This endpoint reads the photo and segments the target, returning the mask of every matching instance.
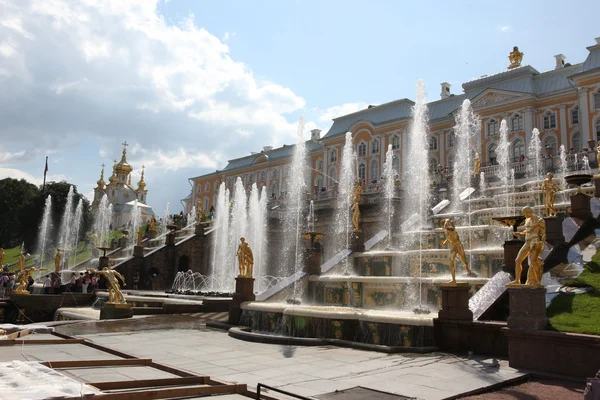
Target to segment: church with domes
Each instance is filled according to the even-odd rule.
[[[132,210],[136,203],[141,210],[141,218],[144,223],[149,221],[154,213],[151,207],[146,204],[147,191],[144,179],[146,167],[142,166],[140,179],[137,183],[137,188],[134,188],[131,181],[133,168],[127,161],[127,155],[126,150],[128,143],[124,142],[122,156],[120,161],[113,160],[114,162],[112,175],[108,179],[108,185],[104,180],[104,165],[103,165],[100,178],[97,182],[97,186],[94,189],[94,198],[92,204],[92,210],[96,212],[104,195],[106,195],[108,201],[112,206],[113,213],[112,222],[112,229],[127,228],[130,221]]]

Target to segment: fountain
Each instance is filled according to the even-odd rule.
[[[69,266],[69,256],[73,254],[73,264],[74,264],[78,246],[82,214],[82,199],[78,203],[76,207],[74,204],[74,190],[73,186],[70,186],[68,193],[64,212],[61,221],[58,242],[58,248],[62,249],[66,260],[65,265]]]
[[[383,169],[383,175],[385,180],[384,185],[385,207],[384,211],[387,216],[387,226],[388,244],[387,246],[388,250],[392,250],[392,243],[393,239],[392,232],[392,223],[394,216],[393,198],[395,193],[395,172],[393,164],[393,146],[390,144],[386,153],[386,158]]]
[[[214,221],[215,227],[213,246],[213,259],[211,265],[213,269],[209,271],[209,275],[220,278],[215,280],[220,284],[217,286],[208,286],[207,289],[211,291],[231,291],[233,283],[234,248],[229,246],[229,231],[230,211],[229,200],[230,194],[224,182],[220,184],[215,212],[216,217]]]
[[[506,207],[505,214],[509,214],[510,205],[509,186],[510,173],[509,169],[510,163],[509,151],[510,145],[508,137],[508,128],[506,120],[502,119],[500,127],[500,139],[497,148],[497,160],[499,167],[498,176],[502,185],[505,189],[505,198],[506,202],[505,209]]]
[[[50,195],[48,195],[45,201],[44,211],[38,235],[37,252],[39,255],[39,261],[40,265],[43,265],[45,260],[46,252],[48,249],[49,234],[52,229],[52,218],[51,214],[52,210],[52,199]]]
[[[262,190],[258,188],[257,184],[253,182],[248,205],[248,209],[249,231],[247,235],[248,243],[252,244],[254,255],[254,276],[257,280],[255,289],[260,293],[267,289],[263,284],[262,276],[266,276],[266,270],[268,250],[266,246],[267,214],[267,208],[268,198],[266,187],[262,186]]]
[[[354,146],[352,142],[352,132],[346,132],[345,141],[342,154],[340,177],[339,182],[337,199],[338,203],[335,220],[335,241],[336,253],[341,250],[350,248],[351,222],[351,212],[353,188],[355,181],[355,165],[356,159],[354,151]],[[351,271],[349,260],[346,257],[343,274],[348,276]]]
[[[98,237],[98,247],[104,247],[109,245],[110,240],[111,224],[113,213],[112,204],[109,203],[107,195],[105,193],[102,197],[99,203],[95,218],[94,228],[94,232]]]
[[[533,178],[533,180],[535,187],[539,187],[539,182],[541,179],[543,173],[542,162],[542,150],[541,141],[539,135],[539,130],[535,127],[532,132],[531,140],[529,145],[528,152],[529,164],[528,162],[529,170],[529,177]]]

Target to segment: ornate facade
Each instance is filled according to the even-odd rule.
[[[92,204],[92,209],[94,212],[98,209],[102,197],[106,194],[108,202],[113,206],[113,211],[112,228],[115,229],[126,227],[131,218],[131,214],[132,208],[136,201],[141,209],[142,219],[144,222],[150,219],[153,214],[151,207],[146,204],[146,199],[148,191],[144,179],[145,173],[144,166],[142,166],[141,176],[136,188],[133,187],[131,181],[133,169],[126,159],[126,147],[129,145],[124,141],[122,156],[120,161],[114,160],[113,171],[108,184],[104,180],[104,165],[102,165],[101,178],[97,181],[97,185],[94,189],[94,198]]]
[[[510,146],[510,156],[518,171],[519,162],[526,156],[533,129],[538,127],[546,158],[556,157],[561,144],[572,153],[593,151],[600,140],[600,38],[596,38],[596,43],[586,48],[589,52],[584,62],[572,65],[565,62],[566,58],[561,54],[555,56],[556,65],[553,70],[541,73],[530,65],[520,66],[522,55],[516,47],[509,57],[509,69],[462,83],[463,94],[451,94],[449,84],[444,82],[439,100],[428,103],[429,115],[430,149],[426,159],[433,174],[439,165],[452,169],[456,143],[453,130],[456,115],[465,99],[469,99],[474,110],[481,119],[481,129],[477,144],[481,158],[481,171],[488,175],[493,174],[496,161],[496,150],[501,120],[508,123]],[[391,144],[394,152],[394,165],[401,180],[405,171],[407,136],[414,102],[408,99],[401,99],[336,118],[327,134],[321,138],[319,130],[313,130],[311,140],[307,142],[312,164],[312,180],[314,199],[322,199],[330,197],[338,177],[345,132],[352,132],[358,161],[358,174],[365,184],[365,193],[377,190],[385,159],[385,151]],[[247,187],[255,182],[268,188],[271,197],[284,197],[293,150],[293,145],[274,149],[265,146],[262,152],[229,161],[225,169],[190,179],[193,190],[184,201],[188,213],[192,206],[199,204],[207,211],[215,204],[218,186],[222,181],[231,189],[238,175]]]

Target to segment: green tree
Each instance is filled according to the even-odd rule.
[[[4,247],[8,248],[20,245],[23,240],[23,228],[25,223],[31,223],[28,217],[27,210],[31,210],[31,206],[34,199],[38,193],[38,188],[34,185],[28,182],[23,179],[19,180],[10,178],[0,179],[0,247]]]

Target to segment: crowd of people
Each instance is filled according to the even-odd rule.
[[[42,280],[43,284],[43,294],[61,294],[66,292],[79,293],[93,293],[94,290],[101,288],[106,288],[102,277],[98,274],[94,274],[87,272],[80,272],[78,276],[75,272],[72,273],[68,282],[62,282],[59,274],[52,273],[44,276]]]

